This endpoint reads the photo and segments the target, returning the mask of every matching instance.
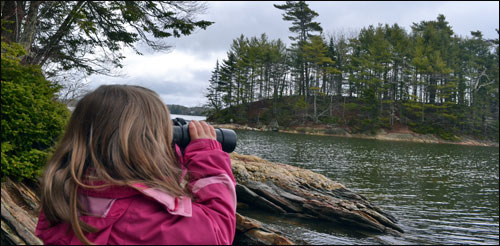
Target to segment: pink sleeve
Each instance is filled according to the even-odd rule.
[[[189,174],[189,186],[195,196],[193,206],[199,206],[210,219],[214,227],[214,231],[220,244],[232,244],[234,238],[236,221],[235,217],[236,209],[236,196],[235,187],[236,183],[231,168],[231,161],[228,154],[222,151],[220,143],[215,140],[207,139],[198,139],[191,142],[186,148],[184,158]]]

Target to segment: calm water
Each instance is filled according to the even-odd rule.
[[[301,240],[311,244],[492,244],[499,245],[499,148],[435,144],[427,144],[371,140],[266,132],[237,131],[238,137],[238,145],[235,151],[242,154],[256,155],[268,160],[297,166],[320,173],[343,184],[350,189],[363,195],[373,203],[398,218],[400,226],[407,232],[401,237],[361,233],[327,223],[288,219],[283,217],[249,211],[243,212],[290,234],[292,239]]]
[[[172,119],[177,118],[182,118],[186,120],[195,120],[199,121],[206,120],[206,116],[201,116],[185,115],[176,114],[172,114],[170,115]]]

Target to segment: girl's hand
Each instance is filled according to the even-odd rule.
[[[197,139],[211,139],[216,140],[216,136],[215,129],[204,121],[199,122],[195,120],[191,120],[188,126],[190,135],[191,141],[193,141]]]

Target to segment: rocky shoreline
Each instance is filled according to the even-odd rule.
[[[380,233],[400,234],[404,232],[397,223],[397,219],[368,201],[365,197],[350,190],[343,185],[320,174],[304,169],[284,164],[270,162],[256,156],[242,155],[232,152],[231,156],[233,172],[237,183],[237,192],[238,202],[257,209],[283,215],[315,220],[322,220],[337,225],[347,225],[357,229]]]
[[[489,141],[473,139],[468,137],[462,136],[459,141],[449,141],[441,139],[431,134],[419,134],[406,129],[404,130],[398,130],[389,132],[384,130],[379,130],[375,135],[361,134],[352,134],[344,128],[338,127],[294,127],[296,128],[279,129],[279,132],[288,133],[312,135],[330,136],[354,138],[371,139],[390,141],[400,141],[424,143],[446,144],[450,144],[474,146],[499,147],[499,143]],[[258,127],[252,127],[247,125],[231,124],[213,124],[215,127],[239,130],[262,131],[272,131],[271,127],[266,126]]]
[[[332,225],[346,225],[357,231],[366,231],[382,234],[400,235],[403,231],[397,223],[397,219],[368,201],[365,197],[350,190],[338,182],[333,181],[318,173],[285,164],[269,162],[258,157],[231,153],[232,168],[237,184],[237,197],[238,201],[237,218],[237,225],[234,245],[288,245],[296,243],[290,240],[290,236],[252,218],[244,216],[239,213],[241,209],[250,207],[259,211],[264,211],[295,218],[301,218],[314,221],[321,220]],[[1,199],[2,245],[37,244],[43,243],[34,234],[40,201],[37,194],[38,184],[34,183],[22,183],[13,181],[7,177],[1,184]]]

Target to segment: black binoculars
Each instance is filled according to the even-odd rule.
[[[189,144],[190,140],[189,130],[188,126],[189,120],[185,120],[182,118],[176,118],[172,119],[173,123],[173,143],[177,144],[182,150]],[[216,139],[222,146],[222,151],[229,153],[233,152],[236,146],[237,142],[237,135],[233,130],[221,128],[215,128],[216,135]]]

